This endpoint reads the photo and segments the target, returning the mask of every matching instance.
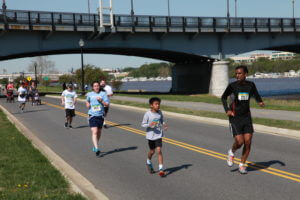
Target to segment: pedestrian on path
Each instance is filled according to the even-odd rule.
[[[107,85],[105,80],[101,80],[100,83],[100,87],[103,88],[103,89],[106,93],[109,99],[113,96],[113,94],[112,87],[108,85]],[[104,128],[107,128],[107,126],[105,122],[105,118],[106,118],[109,111],[109,103],[108,105],[104,107]]]
[[[77,95],[75,91],[73,89],[73,85],[69,84],[66,90],[64,90],[61,96],[61,104],[65,106],[66,119],[65,122],[64,127],[72,129],[72,121],[74,116],[75,118],[75,106],[77,99]]]
[[[167,130],[167,126],[164,120],[163,114],[162,113],[160,109],[160,105],[161,101],[158,97],[154,97],[149,100],[150,108],[150,110],[146,112],[143,118],[142,125],[142,127],[146,128],[146,138],[148,141],[148,145],[150,150],[148,153],[146,164],[148,170],[151,174],[154,173],[153,165],[151,160],[156,151],[158,155],[159,169],[159,175],[164,178],[165,174],[163,164],[162,143],[162,139],[164,135],[164,131]]]
[[[241,163],[239,165],[239,171],[242,175],[247,173],[246,162],[250,152],[252,140],[253,132],[254,132],[251,114],[250,109],[250,97],[254,96],[259,105],[263,108],[264,104],[258,92],[254,83],[246,80],[248,70],[246,66],[239,66],[235,68],[235,73],[237,81],[230,83],[224,92],[222,96],[222,102],[226,113],[229,118],[230,126],[234,138],[234,142],[231,149],[229,149],[227,163],[229,167],[233,166],[234,158],[234,154],[237,150],[243,146],[243,150],[241,159]],[[230,96],[231,102],[229,108],[227,101],[228,96]]]
[[[22,113],[23,112],[24,112],[25,107],[26,103],[27,89],[25,87],[25,83],[22,83],[20,87],[18,89],[18,97],[19,107]]]
[[[89,119],[89,125],[91,129],[93,146],[92,151],[96,153],[96,157],[100,155],[99,141],[101,136],[101,132],[104,120],[104,107],[109,105],[109,100],[105,91],[104,90],[100,90],[100,83],[96,81],[92,83],[92,89],[93,91],[88,93],[87,96],[86,103],[86,107],[90,110],[88,111]]]

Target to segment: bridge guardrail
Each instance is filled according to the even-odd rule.
[[[114,25],[118,27],[160,27],[175,28],[179,27],[205,29],[205,28],[218,29],[218,28],[231,30],[235,28],[248,29],[279,29],[284,30],[284,28],[294,28],[294,31],[297,31],[297,28],[300,29],[300,18],[237,18],[215,17],[187,17],[175,16],[171,17],[165,16],[127,15],[114,15]],[[13,10],[0,10],[0,23],[11,24],[43,25],[50,25],[54,26],[59,25],[82,26],[95,26],[93,27],[99,26],[99,15],[95,14],[79,13],[65,13],[53,12],[35,11]],[[110,23],[110,15],[104,15],[103,24]]]

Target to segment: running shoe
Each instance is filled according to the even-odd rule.
[[[165,177],[165,175],[166,175],[164,170],[162,168],[159,172],[159,176],[161,177]]]
[[[240,163],[239,168],[239,172],[242,174],[247,174],[247,167],[246,166],[242,164],[242,166]]]
[[[229,167],[232,167],[233,166],[234,156],[228,154],[227,163]]]
[[[73,128],[72,125],[69,125],[69,128],[72,129]]]
[[[68,128],[68,124],[69,123],[65,122],[64,127],[67,128]]]
[[[96,153],[96,156],[99,156],[100,154],[100,150],[97,148],[93,147],[92,151]]]
[[[156,173],[155,172],[153,168],[152,164],[146,164],[148,170],[150,174]]]

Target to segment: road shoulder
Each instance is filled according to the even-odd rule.
[[[6,114],[9,121],[16,126],[16,127],[26,138],[32,142],[33,146],[39,150],[43,155],[47,157],[53,166],[60,171],[65,178],[69,181],[70,185],[70,189],[76,193],[79,193],[87,198],[91,200],[109,200],[100,190],[96,189],[94,185],[71,166],[58,155],[49,147],[44,143],[32,132],[25,126],[5,108],[0,104],[0,109]]]

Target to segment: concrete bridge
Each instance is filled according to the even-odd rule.
[[[66,13],[10,10],[1,10],[0,15],[0,60],[5,60],[25,57],[60,54],[80,53],[78,42],[82,37],[85,41],[84,53],[91,53],[114,54],[145,57],[163,60],[175,63],[173,70],[173,85],[172,90],[175,92],[208,93],[210,86],[215,94],[219,93],[226,84],[219,80],[227,81],[226,62],[214,62],[230,56],[254,50],[281,50],[295,52],[300,52],[300,19],[290,18],[225,18],[203,17],[177,17],[155,16],[105,15],[78,13]]]

